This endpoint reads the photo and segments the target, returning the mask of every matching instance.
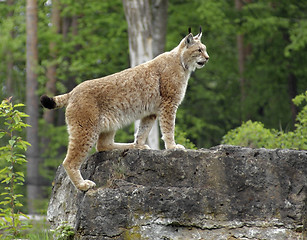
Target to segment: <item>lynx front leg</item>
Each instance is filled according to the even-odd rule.
[[[150,149],[150,147],[149,146],[145,144],[148,137],[150,131],[155,121],[157,116],[155,115],[149,115],[151,116],[147,116],[141,119],[139,127],[135,137],[135,147],[137,148],[146,149]]]
[[[162,134],[162,139],[164,140],[166,149],[184,149],[184,146],[175,143],[174,135],[175,125],[175,120],[176,116],[177,106],[173,106],[170,104],[164,104],[161,108],[159,120]]]

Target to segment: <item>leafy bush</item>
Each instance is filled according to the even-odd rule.
[[[282,148],[297,149],[306,150],[307,148],[307,91],[300,95],[296,96],[292,101],[298,106],[305,102],[305,104],[302,109],[297,116],[297,123],[295,124],[296,130],[287,132],[282,131],[278,131],[274,129],[266,129],[262,123],[249,121],[243,123],[241,126],[230,131],[223,137],[222,144],[228,144],[249,147],[262,148],[260,147],[269,148]]]
[[[23,104],[18,104],[14,105],[10,102],[10,98],[2,101],[0,108],[0,115],[1,121],[4,117],[4,129],[0,129],[0,138],[4,138],[7,139],[7,145],[0,147],[0,158],[1,166],[5,166],[0,171],[0,182],[4,185],[4,189],[0,195],[3,199],[0,203],[5,208],[0,208],[0,237],[3,239],[11,239],[10,237],[15,237],[19,235],[20,230],[30,227],[29,225],[24,223],[20,219],[22,216],[28,218],[17,209],[22,206],[21,202],[19,200],[23,195],[17,193],[16,188],[24,183],[24,173],[17,168],[18,165],[23,165],[27,162],[24,153],[30,144],[22,139],[17,133],[22,131],[24,128],[30,126],[23,122],[22,118],[28,117],[25,113],[18,111],[16,108],[24,106]]]
[[[197,149],[195,145],[190,141],[191,140],[187,138],[187,134],[186,132],[181,130],[178,126],[176,126],[175,131],[175,139],[177,144],[181,144],[182,145],[186,148],[189,149]]]
[[[53,229],[55,239],[60,240],[72,240],[75,234],[74,230],[75,229],[66,223],[68,222],[63,222],[62,225],[61,225],[54,230]]]

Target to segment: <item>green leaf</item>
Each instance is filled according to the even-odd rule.
[[[17,175],[24,177],[24,173],[22,172],[16,172]]]
[[[20,211],[19,215],[24,217],[29,220],[31,218],[29,216],[21,212]]]
[[[13,118],[15,122],[16,126],[21,120],[20,116],[16,115],[14,116],[13,117]]]
[[[9,177],[5,178],[5,179],[0,182],[2,183],[6,183],[7,185],[10,181],[11,179],[12,178]]]
[[[14,206],[18,207],[22,207],[24,205],[19,202],[18,202],[14,204],[16,205]]]
[[[10,201],[2,201],[1,200],[0,205],[6,205],[10,203]]]
[[[1,138],[6,135],[6,132],[0,132],[0,138]]]
[[[7,222],[11,224],[13,220],[11,220],[13,219],[7,216],[6,216],[4,217]]]
[[[0,170],[0,174],[1,174],[7,171],[9,169],[6,167]]]
[[[12,146],[14,145],[16,141],[14,140],[9,140],[9,145]]]
[[[14,108],[17,107],[24,107],[25,105],[21,103],[17,104],[16,105],[15,103]]]

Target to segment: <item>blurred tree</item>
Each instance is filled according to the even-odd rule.
[[[6,56],[7,54],[7,70],[6,74],[7,74],[6,88],[6,92],[8,96],[12,96],[13,94],[13,58],[13,54],[10,48],[8,48],[7,51]],[[14,3],[14,0],[8,0],[7,3],[9,10],[7,16],[8,19],[11,19],[13,15],[13,9],[12,7]],[[12,28],[9,32],[10,38],[14,38],[14,32]]]
[[[261,148],[284,148],[302,150],[307,150],[307,90],[305,93],[297,96],[292,100],[295,105],[303,105],[302,109],[297,116],[296,129],[293,131],[285,132],[274,129],[269,129],[265,128],[263,124],[259,122],[255,122],[249,121],[243,123],[240,127],[233,129],[226,134],[223,138],[222,144],[226,144],[237,145],[246,147]],[[302,104],[304,101],[305,105]]]
[[[207,46],[207,50],[210,56],[210,60],[203,69],[197,70],[191,75],[185,99],[177,111],[176,126],[179,130],[186,133],[186,137],[194,143],[197,148],[208,147],[219,144],[221,138],[225,132],[240,123],[240,91],[237,56],[236,39],[236,30],[233,21],[235,17],[235,9],[233,1],[217,1],[213,0],[203,1],[198,0],[192,1],[183,1],[177,0],[169,3],[169,14],[167,42],[167,49],[170,49],[177,45],[179,40],[186,35],[188,27],[191,27],[193,33],[197,33],[200,25],[203,27],[203,33],[202,42]]]
[[[90,5],[87,1],[81,0],[75,1],[61,0],[59,5],[60,17],[60,25],[59,32],[54,31],[54,25],[50,24],[52,20],[47,18],[45,25],[50,27],[46,30],[46,34],[41,34],[41,42],[44,46],[48,46],[52,40],[55,44],[55,48],[56,54],[55,59],[52,58],[50,48],[46,53],[48,60],[42,61],[45,70],[52,64],[56,64],[56,95],[70,91],[73,87],[85,80],[106,76],[124,69],[128,67],[128,56],[127,27],[123,10],[121,0],[107,1],[93,0]],[[44,163],[40,172],[52,182],[55,170],[65,157],[67,142],[67,133],[63,108],[52,112],[56,115],[53,124],[47,124],[45,120],[40,122],[40,131],[41,137],[49,140],[48,147],[41,146],[43,153]],[[46,15],[52,11],[53,4],[39,8],[42,11],[46,11]],[[45,84],[48,80],[46,76],[42,76],[41,94],[45,92]],[[119,132],[118,137],[123,137],[127,139],[125,129]],[[50,112],[48,109],[43,112]],[[129,137],[133,137],[133,133]]]
[[[307,38],[307,22],[306,18],[307,6],[304,1],[284,0],[277,1],[269,0],[244,2],[240,11],[236,10],[235,1],[211,0],[171,0],[167,6],[161,6],[156,3],[164,4],[168,1],[150,1],[148,7],[151,20],[151,48],[154,53],[156,45],[162,48],[151,56],[165,50],[162,43],[154,44],[166,33],[166,50],[174,48],[187,33],[188,27],[192,27],[192,32],[197,34],[200,24],[203,28],[203,41],[206,45],[211,59],[206,67],[192,74],[185,99],[178,111],[176,121],[176,131],[181,139],[187,138],[198,147],[210,147],[219,143],[227,131],[241,125],[242,114],[253,121],[261,122],[266,129],[276,129],[298,133],[293,127],[295,112],[301,112],[301,107],[293,104],[290,98],[305,91],[307,84],[306,54]],[[36,94],[46,93],[46,85],[55,95],[70,91],[75,85],[85,80],[101,77],[123,70],[129,66],[128,28],[122,0],[94,0],[90,1],[82,0],[37,0],[38,8],[38,49],[39,53],[36,70],[38,84]],[[15,103],[27,101],[25,95],[30,91],[26,86],[25,42],[26,38],[26,14],[25,1],[19,0],[0,1],[0,56],[1,62],[0,69],[1,99],[13,94]],[[43,120],[43,110],[36,110],[40,120],[40,140],[44,137],[50,140],[48,147],[40,145],[41,151],[44,162],[40,169],[41,174],[52,180],[56,167],[62,162],[66,152],[67,136],[63,110],[53,111],[53,125],[48,125]],[[243,48],[248,50],[248,54],[244,56],[244,72],[238,70],[239,54],[237,35],[243,35]],[[118,141],[133,141],[133,129],[129,127],[119,131],[116,137]],[[241,98],[240,76],[244,78],[245,96],[243,104]],[[59,1],[59,23],[52,23],[57,13],[52,12]],[[31,109],[37,109],[34,105],[30,104]],[[55,25],[59,24],[58,32]]]
[[[244,42],[244,35],[241,33],[237,33],[236,42],[237,42],[238,58],[238,69],[239,73],[240,93],[241,101],[240,105],[241,117],[241,121],[247,120],[247,116],[245,114],[244,108],[244,104],[246,97],[246,89],[245,91],[246,85],[246,80],[244,74],[246,62],[247,58],[250,53],[250,45],[246,45]],[[240,12],[245,4],[250,3],[250,0],[243,1],[239,0],[235,0],[235,7],[237,11],[237,13],[240,17]]]
[[[187,133],[187,137],[199,147],[208,147],[219,144],[221,137],[230,129],[241,124],[242,115],[249,119],[263,122],[265,126],[272,128],[293,129],[294,110],[290,111],[293,103],[289,101],[291,92],[291,99],[295,92],[299,94],[306,89],[307,81],[307,69],[303,66],[307,56],[304,52],[306,48],[305,14],[307,5],[302,2],[292,1],[253,1],[243,5],[241,10],[237,11],[235,7],[235,1],[215,1],[211,0],[203,1],[198,0],[186,2],[173,0],[169,5],[168,46],[176,39],[178,32],[184,33],[187,26],[191,25],[193,29],[197,29],[199,24],[203,25],[204,32],[203,41],[207,46],[210,57],[210,61],[204,69],[196,71],[191,77],[185,101],[179,109],[177,119],[178,127]],[[238,67],[239,53],[237,45],[237,35],[244,35],[243,48],[248,50],[249,54],[244,57],[244,69],[243,74],[245,90],[245,101],[241,102],[241,87],[238,81],[241,75]],[[187,14],[187,9],[195,9],[194,15]],[[288,33],[290,42],[284,38]],[[176,16],[186,16],[184,19]]]
[[[25,63],[25,53],[24,49],[25,43],[25,26],[24,1],[14,0],[9,0],[0,2],[0,39],[1,37],[0,46],[0,56],[1,60],[0,71],[0,82],[1,84],[0,97],[3,98],[11,96],[14,96],[15,101],[24,99],[25,93],[24,88],[25,80],[25,73],[24,69]]]
[[[57,56],[57,50],[56,41],[53,39],[51,39],[49,45],[49,49],[50,61],[48,64],[46,72],[47,81],[46,86],[46,92],[47,94],[52,96],[56,95],[57,89],[56,91],[56,86],[57,78],[56,74],[57,62],[56,64]],[[60,31],[60,5],[59,0],[52,0],[51,15],[51,30],[54,34],[58,34]],[[52,124],[54,123],[55,113],[54,111],[45,111],[43,117],[46,122],[47,123]]]
[[[306,30],[300,27],[306,22],[305,13],[307,10],[307,5],[303,2],[293,1],[275,1],[266,0],[253,2],[244,6],[242,10],[242,15],[239,27],[239,31],[245,34],[246,38],[246,42],[252,44],[252,49],[246,66],[245,77],[250,80],[247,84],[246,113],[251,119],[263,122],[267,127],[279,127],[285,129],[293,129],[297,113],[297,109],[292,100],[297,93],[302,93],[306,88],[307,83],[306,74],[307,73],[303,63],[307,61],[307,57],[303,50],[306,49],[306,42],[302,41],[299,45],[298,49],[290,47],[295,45],[297,35],[293,34],[293,29],[297,28],[301,29],[301,37],[306,36]]]
[[[123,4],[128,25],[129,46],[130,58],[130,62],[131,68],[150,60],[154,57],[164,52],[166,35],[167,17],[167,12],[168,0],[156,0],[152,1],[146,0],[123,0]],[[159,149],[159,130],[157,120],[149,133],[148,142],[149,146],[153,149]],[[139,121],[136,121],[135,126],[135,130],[136,132],[139,125]]]
[[[35,213],[34,201],[39,201],[42,197],[42,192],[40,183],[39,164],[40,160],[39,149],[38,126],[39,111],[38,110],[39,102],[37,94],[38,84],[37,80],[38,60],[37,28],[38,23],[37,0],[27,0],[26,11],[27,38],[26,53],[26,75],[26,112],[29,116],[26,123],[32,127],[27,128],[27,141],[32,145],[28,148],[27,155],[27,187],[28,205],[29,213]]]

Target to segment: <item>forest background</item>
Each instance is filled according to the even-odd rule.
[[[200,25],[204,28],[202,42],[206,44],[210,59],[206,67],[193,73],[189,82],[186,96],[177,113],[176,126],[176,137],[189,147],[207,148],[221,143],[228,132],[249,120],[262,122],[255,127],[262,130],[261,134],[269,134],[262,129],[274,129],[273,138],[281,133],[294,132],[297,127],[298,113],[304,108],[295,105],[292,99],[296,96],[305,92],[307,87],[307,1],[281,0],[244,0],[170,0],[164,1],[165,40],[165,51],[172,50],[186,34],[189,26],[196,35]],[[26,28],[27,17],[26,0],[0,0],[0,81],[1,85],[0,94],[1,99],[13,96],[13,103],[27,103],[26,112],[39,123],[33,124],[30,131],[23,133],[35,151],[29,149],[28,156],[31,160],[27,170],[27,188],[20,188],[21,193],[28,196],[28,202],[24,199],[24,212],[37,213],[46,209],[56,168],[64,160],[67,143],[67,135],[64,117],[64,110],[46,111],[39,106],[39,96],[45,93],[55,95],[67,92],[84,80],[102,77],[128,68],[132,62],[129,56],[128,27],[123,4],[122,0],[51,0],[37,0],[37,42],[32,41],[38,53],[31,56],[26,54],[31,32],[31,24]],[[117,133],[117,140],[123,142],[133,142],[133,126],[128,126]],[[37,63],[33,72],[34,80],[29,81],[27,66],[33,57]],[[156,1],[148,1],[154,11]],[[37,195],[31,193],[31,187],[38,191]],[[1,158],[0,169],[6,164]],[[5,138],[1,138],[1,145],[5,144]],[[247,129],[256,126],[248,124]],[[0,128],[5,123],[1,119]]]

